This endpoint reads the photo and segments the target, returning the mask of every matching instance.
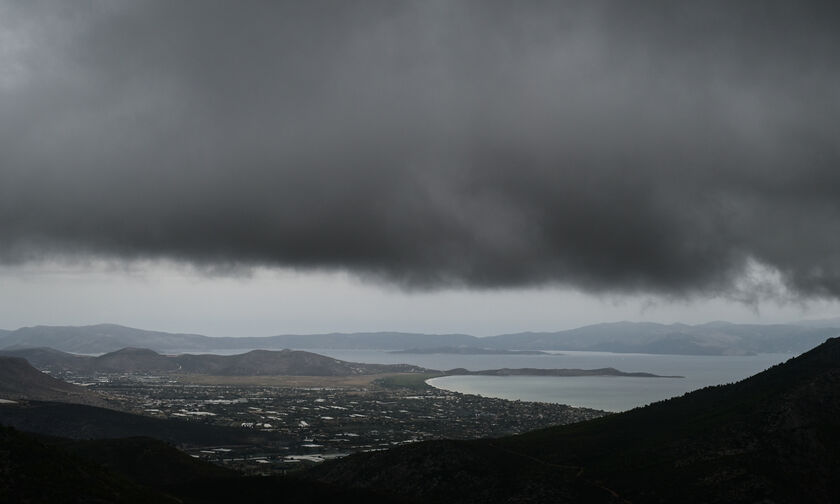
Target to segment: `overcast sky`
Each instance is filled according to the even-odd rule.
[[[766,322],[837,315],[840,290],[840,67],[836,62],[840,21],[834,2],[603,2],[383,1],[337,2],[0,1],[0,328],[36,324],[115,322],[150,328],[224,335],[343,330],[417,330],[482,334],[559,328],[621,319],[699,322],[718,319]]]

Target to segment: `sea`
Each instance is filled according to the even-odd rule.
[[[661,375],[680,375],[680,378],[605,377],[575,377],[520,376],[510,377],[486,376],[449,376],[430,379],[427,383],[436,388],[463,393],[514,400],[556,403],[619,412],[680,395],[703,387],[729,383],[741,380],[791,358],[795,354],[762,354],[747,356],[700,356],[572,351],[554,352],[543,355],[483,355],[390,353],[384,350],[345,350],[319,349],[310,351],[338,359],[355,362],[388,364],[407,363],[438,370],[465,368],[472,371],[505,368],[565,368],[588,369],[610,367],[627,372],[646,372]]]

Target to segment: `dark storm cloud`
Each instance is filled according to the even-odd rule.
[[[62,2],[6,2],[0,10],[0,258],[9,263],[57,255],[90,254],[126,258],[168,257],[201,265],[278,265],[306,268],[338,268],[404,285],[498,287],[560,283],[594,291],[643,291],[676,294],[729,292],[748,264],[757,263],[778,271],[788,287],[803,295],[840,296],[840,84],[836,54],[840,19],[829,2],[236,2]]]

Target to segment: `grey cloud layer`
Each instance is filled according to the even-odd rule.
[[[835,56],[840,18],[828,2],[566,2],[210,2],[133,2],[8,2],[1,7],[0,94],[0,258],[8,263],[64,254],[91,254],[129,258],[166,257],[204,265],[259,264],[345,269],[405,285],[498,287],[561,283],[595,291],[643,291],[678,294],[727,292],[751,260],[776,268],[789,287],[804,295],[840,296],[840,81]]]

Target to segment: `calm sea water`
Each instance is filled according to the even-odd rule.
[[[699,356],[632,354],[569,351],[550,355],[429,355],[395,354],[376,350],[313,350],[318,353],[347,361],[384,364],[407,363],[440,370],[462,367],[471,370],[506,368],[573,368],[586,369],[612,367],[627,372],[648,372],[663,375],[681,375],[685,378],[576,377],[521,377],[455,376],[436,378],[428,381],[435,387],[458,392],[509,399],[558,403],[614,411],[622,411],[685,393],[705,386],[729,383],[740,380],[790,358],[793,354],[762,354],[754,356]]]

